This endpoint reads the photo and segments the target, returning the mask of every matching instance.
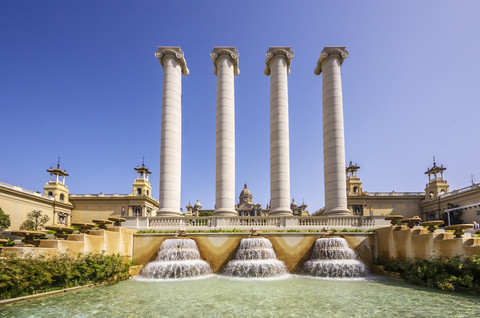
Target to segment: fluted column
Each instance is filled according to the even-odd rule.
[[[323,139],[324,161],[325,204],[325,210],[324,214],[333,216],[342,215],[349,215],[350,213],[347,207],[346,185],[345,162],[345,149],[344,134],[343,111],[343,104],[340,67],[349,53],[344,47],[325,47],[322,51],[314,72],[317,76],[323,73],[322,77],[323,101]]]
[[[233,47],[215,47],[210,54],[213,60],[214,68],[214,73],[217,77],[216,142],[216,172],[215,195],[215,205],[214,216],[236,216],[235,205],[235,114],[234,91],[234,75],[239,75],[238,62],[238,51]]]
[[[155,52],[155,56],[160,62],[163,68],[162,114],[161,129],[160,174],[159,201],[159,209],[156,216],[180,216],[181,178],[181,74],[188,75],[189,71],[186,64],[183,51],[178,47],[159,47]]]
[[[265,75],[270,75],[270,195],[271,203],[269,215],[282,216],[293,215],[290,206],[290,172],[289,149],[289,127],[288,104],[288,83],[287,78],[290,71],[290,66],[294,53],[290,47],[270,47],[266,54],[266,62]]]

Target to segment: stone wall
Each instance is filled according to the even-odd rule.
[[[450,257],[462,255],[469,256],[469,255],[480,254],[480,238],[471,237],[459,238],[454,238],[453,233],[449,232],[441,232],[429,233],[426,229],[418,227],[411,229],[405,226],[393,226],[382,228],[376,230],[377,234],[378,258],[379,262],[394,259],[405,259],[417,257],[427,259],[432,257],[445,256]]]

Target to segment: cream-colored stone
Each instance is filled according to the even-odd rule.
[[[210,54],[212,58],[214,66],[214,73],[217,77],[217,83],[216,150],[216,171],[215,194],[215,205],[214,216],[232,216],[236,215],[235,206],[235,111],[234,88],[234,76],[239,74],[238,63],[238,51],[233,47],[215,47]]]
[[[159,208],[156,215],[163,216],[177,216],[181,215],[180,208],[181,184],[181,74],[188,75],[189,71],[186,65],[183,52],[179,47],[158,47],[155,53],[156,58],[159,60],[163,68],[162,120],[161,127],[161,148],[160,171]]]
[[[348,215],[350,212],[347,207],[345,167],[345,151],[343,113],[343,106],[340,67],[344,60],[348,55],[348,51],[343,47],[325,47],[322,51],[314,72],[317,76],[323,73],[323,136],[324,158],[325,210],[324,215]]]
[[[294,214],[290,208],[290,170],[289,147],[289,127],[288,104],[288,75],[290,71],[290,66],[294,53],[290,47],[270,47],[266,54],[266,63],[265,74],[270,77],[270,208],[269,215],[276,216],[285,216]]]

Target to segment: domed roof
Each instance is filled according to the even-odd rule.
[[[244,187],[244,188],[241,192],[240,196],[251,195],[251,191],[247,188],[247,184],[245,182]]]
[[[203,205],[199,202],[198,198],[197,201],[194,206],[196,208],[201,208],[202,206]]]
[[[293,198],[291,205],[291,207],[298,207],[298,206],[294,199]]]

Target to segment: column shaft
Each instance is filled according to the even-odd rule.
[[[215,209],[214,213],[216,216],[231,215],[236,215],[235,206],[235,123],[234,88],[234,63],[228,55],[224,54],[218,57],[216,61],[217,67],[217,88],[216,143],[216,172],[215,195]]]
[[[344,124],[343,119],[343,104],[340,68],[344,58],[348,57],[348,52],[343,48],[325,48],[319,61],[319,66],[318,70],[322,72],[323,106],[323,141],[324,163],[325,203],[325,215],[348,215],[350,213],[347,207],[346,186],[345,159]]]
[[[284,216],[293,215],[290,206],[290,170],[289,147],[289,127],[288,104],[288,80],[289,66],[294,53],[288,48],[270,48],[267,52],[267,68],[265,73],[270,76],[270,201],[271,199],[269,215]]]
[[[159,216],[180,216],[181,176],[181,74],[188,75],[188,70],[180,48],[161,48],[159,47],[155,54],[160,61],[163,67],[162,117],[161,126],[160,175],[159,198],[159,209],[156,214]]]

